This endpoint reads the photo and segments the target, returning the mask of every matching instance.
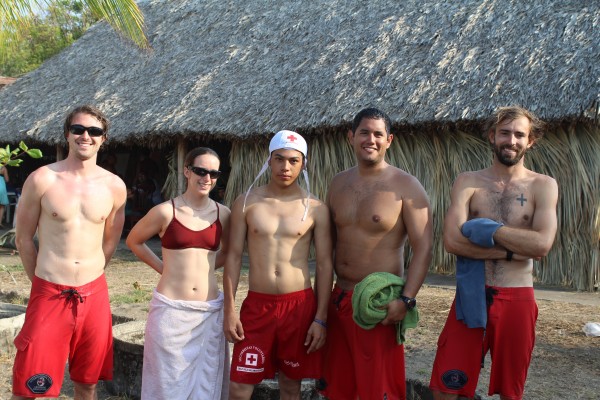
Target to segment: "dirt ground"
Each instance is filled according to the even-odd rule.
[[[525,391],[525,399],[600,399],[600,338],[586,337],[582,331],[583,324],[591,321],[600,322],[600,293],[581,293],[561,291],[548,296],[538,296],[539,314],[536,343]],[[418,295],[421,319],[418,327],[409,332],[406,354],[407,377],[428,383],[435,352],[437,339],[444,323],[454,295],[453,286],[429,279]],[[110,295],[114,315],[143,319],[147,315],[149,294],[158,281],[158,274],[138,260],[121,244],[107,271]],[[20,265],[20,259],[9,250],[0,249],[0,302],[21,302],[29,296],[30,284]],[[15,350],[6,345],[0,352],[0,399],[10,399],[12,364]],[[486,396],[490,362],[488,358],[480,379],[477,392],[484,399],[493,398]],[[72,399],[74,393],[66,378],[60,399]],[[100,384],[99,400],[123,398],[110,396]],[[242,299],[247,289],[245,277],[242,277],[238,299]],[[118,302],[135,300],[139,303],[117,304]],[[130,300],[123,300],[126,295]]]

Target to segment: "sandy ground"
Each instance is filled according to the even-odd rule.
[[[586,337],[582,331],[583,324],[590,321],[600,322],[600,293],[580,293],[550,288],[536,288],[539,310],[536,344],[525,390],[525,399],[600,399],[600,338]],[[437,339],[444,323],[454,295],[452,278],[430,275],[418,296],[421,319],[418,327],[410,332],[406,348],[407,377],[428,383],[435,352]],[[150,292],[158,280],[158,274],[137,260],[122,244],[106,272],[111,298],[137,290]],[[0,249],[0,302],[8,302],[29,297],[30,284],[23,271],[13,266],[20,265],[20,259],[8,250]],[[0,354],[0,399],[10,399],[12,362],[15,350],[5,343],[0,343],[2,350]],[[113,305],[113,314],[144,320],[148,309],[147,302]],[[494,398],[486,396],[490,362],[488,358],[480,379],[477,392],[483,399]],[[66,379],[60,399],[73,399],[72,387]],[[238,300],[242,300],[246,290],[246,277],[242,276]],[[99,393],[99,400],[122,398],[111,396],[101,387]]]

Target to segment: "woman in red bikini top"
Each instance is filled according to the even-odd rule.
[[[198,301],[207,301],[217,299],[219,292],[214,270],[223,265],[226,248],[227,229],[229,224],[230,210],[209,198],[209,193],[215,187],[219,174],[220,161],[217,154],[211,149],[201,147],[190,151],[186,157],[184,174],[187,180],[187,189],[183,194],[152,208],[132,229],[127,239],[127,244],[137,257],[161,274],[161,278],[156,288],[157,292],[173,300]],[[162,244],[162,260],[144,243],[158,233]]]
[[[205,399],[221,398],[221,390],[226,374],[226,342],[222,329],[224,297],[218,287],[214,269],[223,265],[227,248],[226,242],[230,213],[228,208],[218,204],[209,198],[209,193],[215,186],[220,173],[218,156],[213,150],[201,147],[193,150],[186,156],[184,174],[187,180],[187,188],[183,194],[152,208],[132,229],[127,239],[127,244],[140,259],[162,275],[150,301],[148,317],[146,323],[141,398],[192,398]],[[144,243],[158,233],[162,244],[162,260]],[[179,386],[173,381],[173,376],[185,377]]]

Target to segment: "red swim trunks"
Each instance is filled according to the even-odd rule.
[[[108,380],[112,379],[113,363],[112,318],[108,296],[108,289],[104,274],[90,283],[77,287],[65,286],[46,281],[37,277],[33,280],[30,299],[27,307],[24,326],[14,341],[17,351],[13,371],[13,394],[17,396],[30,397],[59,397],[64,374],[65,364],[68,358],[71,379],[76,382],[86,384],[96,384],[99,379]]]
[[[346,400],[359,398],[363,400],[377,399],[402,400],[406,398],[404,347],[397,344],[395,325],[384,326],[379,324],[369,331],[358,326],[352,318],[353,312],[351,299],[353,291],[343,290],[336,286],[332,293],[328,313],[328,334],[325,349],[325,360],[323,369],[324,377],[322,381],[323,388],[322,392],[329,400]]]
[[[488,292],[494,292],[492,304],[488,306],[488,320],[486,330],[482,328],[468,328],[463,322],[456,319],[455,302],[453,303],[444,328],[438,340],[438,348],[431,377],[430,388],[435,391],[458,394],[472,399],[475,393],[484,356],[489,350],[491,354],[491,368],[488,395],[499,394],[511,399],[521,399],[535,341],[535,327],[538,311],[535,301],[533,288],[529,287],[506,288],[500,287],[487,287]]]
[[[307,354],[307,348],[304,344],[308,330],[314,319],[316,311],[316,300],[312,287],[301,291],[280,295],[273,295],[254,292],[250,291],[243,303],[240,312],[240,319],[243,326],[245,338],[234,346],[230,376],[231,381],[247,384],[257,384],[266,378],[273,378],[276,370],[282,371],[288,378],[296,380],[307,378],[320,378],[320,370],[322,359],[322,350]]]

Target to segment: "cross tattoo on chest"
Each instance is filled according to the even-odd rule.
[[[517,200],[521,202],[521,206],[523,207],[524,206],[524,202],[527,202],[527,200],[528,199],[524,198],[524,194],[522,192],[521,196],[516,198]]]

